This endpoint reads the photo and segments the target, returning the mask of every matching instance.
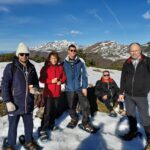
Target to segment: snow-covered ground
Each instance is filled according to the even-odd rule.
[[[44,147],[44,150],[51,150],[49,149],[56,150],[143,150],[146,143],[143,131],[143,128],[138,123],[139,130],[143,133],[143,137],[141,138],[135,138],[134,140],[127,142],[120,139],[117,135],[120,134],[127,132],[128,128],[126,116],[122,118],[119,114],[117,118],[113,118],[109,117],[106,113],[97,112],[94,118],[91,118],[92,123],[95,125],[100,127],[100,129],[97,133],[93,134],[88,133],[82,130],[77,127],[73,129],[70,129],[66,128],[67,123],[70,121],[70,117],[69,117],[67,112],[64,112],[64,113],[60,118],[56,120],[56,125],[60,126],[60,130],[58,130],[50,132],[50,139],[51,140],[46,143],[42,143],[38,140],[37,131],[37,130],[40,125],[40,119],[34,117],[34,135],[35,139],[37,139],[40,145]],[[94,84],[101,76],[103,69],[93,68],[94,67],[90,67],[87,69],[88,73],[89,83]],[[2,149],[2,144],[3,140],[7,135],[8,125],[7,116],[0,118],[0,150]],[[111,75],[114,78],[118,85],[119,85],[121,71],[111,70],[110,69]],[[21,119],[18,126],[18,136],[22,134],[23,134],[24,130],[23,124]],[[3,70],[7,63],[0,63],[0,78],[1,80]],[[37,63],[33,62],[36,67],[36,68],[39,75],[39,71],[43,65],[43,63]],[[17,142],[17,150],[23,150],[23,148]],[[34,113],[35,114],[37,110],[35,110]]]

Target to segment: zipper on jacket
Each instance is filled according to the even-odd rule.
[[[56,66],[54,66],[54,75],[56,79]],[[55,85],[55,93],[56,91],[56,84],[58,83],[53,84]]]
[[[133,98],[133,89],[135,77],[136,71],[137,66],[136,69],[133,65],[134,69],[134,72],[132,80],[132,93],[131,94]]]

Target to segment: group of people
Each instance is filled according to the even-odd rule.
[[[33,120],[34,98],[34,94],[38,92],[39,86],[39,82],[44,83],[43,96],[45,109],[41,123],[39,134],[41,140],[45,140],[49,139],[48,131],[56,129],[55,121],[57,114],[58,104],[61,94],[61,84],[65,83],[65,88],[69,110],[68,111],[71,119],[67,126],[69,128],[74,128],[78,124],[79,118],[76,109],[78,102],[82,112],[82,128],[88,132],[92,133],[95,129],[90,120],[90,105],[87,96],[88,79],[84,60],[77,55],[77,49],[75,45],[71,44],[68,48],[68,55],[61,64],[58,53],[54,51],[51,52],[47,58],[44,65],[41,70],[39,80],[34,65],[29,60],[29,55],[30,53],[28,48],[24,43],[20,43],[16,52],[16,57],[14,57],[13,62],[7,65],[3,73],[2,88],[2,96],[7,108],[9,124],[8,135],[8,143],[4,150],[14,150],[15,148],[17,133],[17,128],[20,117],[22,116],[25,130],[25,148],[29,150],[35,150],[38,145],[34,142],[33,133]],[[97,81],[95,87],[95,94],[99,100],[103,102],[108,110],[111,117],[115,117],[118,115],[113,108],[117,100],[121,113],[124,112],[124,102],[125,100],[126,112],[129,123],[129,132],[123,136],[125,140],[132,140],[137,134],[138,130],[136,116],[136,106],[138,109],[141,120],[145,130],[147,141],[146,150],[150,150],[150,118],[148,102],[148,98],[147,96],[150,90],[150,58],[142,54],[141,44],[137,43],[132,43],[129,47],[130,58],[127,59],[124,64],[122,70],[120,86],[120,90],[114,80],[110,76],[110,72],[106,70],[103,73],[102,78]]]

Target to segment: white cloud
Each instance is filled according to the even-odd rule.
[[[62,37],[65,35],[61,33],[59,33],[55,35],[58,35],[56,36]]]
[[[51,3],[56,3],[61,0],[0,0],[0,4],[38,4]]]
[[[0,7],[0,12],[6,12],[7,13],[11,11],[6,7],[2,6],[0,6]]]
[[[81,32],[76,30],[72,30],[68,33],[73,36],[81,35],[83,33]]]
[[[71,14],[69,15],[68,15],[65,17],[67,20],[77,22],[78,20],[78,18]]]
[[[150,4],[150,0],[147,0],[147,3]]]
[[[150,19],[150,10],[149,10],[145,12],[142,16],[144,19]],[[149,0],[149,1],[150,1],[150,0]]]
[[[118,25],[119,27],[120,25],[120,28],[124,31],[125,31],[124,27],[121,23],[119,19],[115,13],[108,5],[105,0],[102,0],[106,8],[110,14],[114,19]]]
[[[98,15],[98,11],[96,9],[92,9],[88,12],[96,18],[102,23],[103,21],[99,14]]]

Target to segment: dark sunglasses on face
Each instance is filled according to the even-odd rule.
[[[29,55],[29,53],[19,53],[20,56],[24,56],[24,54],[27,58]]]
[[[108,74],[106,75],[102,75],[105,76],[111,76]]]
[[[72,52],[76,52],[76,50],[71,50],[73,49],[69,50]]]

